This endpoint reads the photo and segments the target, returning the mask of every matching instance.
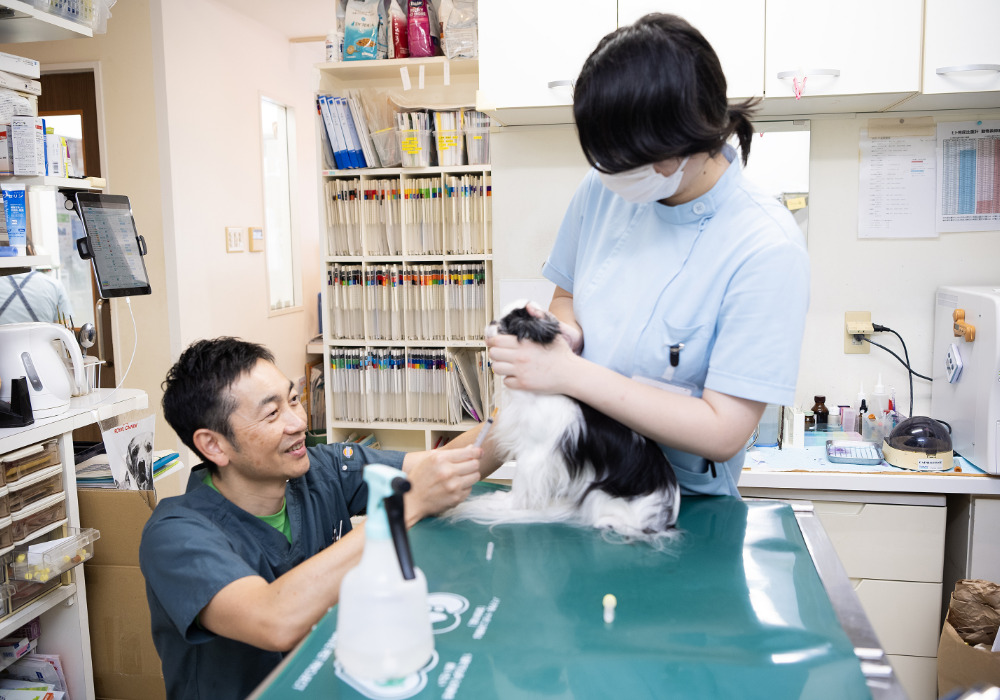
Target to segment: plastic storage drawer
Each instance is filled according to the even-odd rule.
[[[60,463],[57,440],[54,439],[0,456],[0,462],[3,484],[9,484],[33,473]]]
[[[93,555],[93,544],[101,535],[96,529],[90,528],[79,530],[70,528],[68,536],[28,545],[17,546],[9,556],[10,565],[9,570],[10,579],[22,581],[35,581],[44,583],[85,561],[89,560]]]
[[[0,519],[8,517],[10,513],[9,490],[7,486],[2,486],[0,489]],[[61,473],[61,466],[60,471]]]
[[[27,508],[44,499],[63,491],[63,473],[60,465],[55,465],[12,483],[7,488],[9,492],[9,508],[12,514]]]
[[[30,538],[37,536],[53,528],[53,526],[65,521],[66,515],[65,493],[61,492],[42,500],[11,515],[14,545],[20,545]]]

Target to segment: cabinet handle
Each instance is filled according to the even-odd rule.
[[[989,71],[1000,72],[1000,64],[968,64],[964,65],[941,67],[936,69],[936,73],[939,75],[958,72]]]
[[[564,86],[575,87],[575,80],[558,80],[554,81],[548,81],[548,88],[552,89],[553,88]]]
[[[829,69],[812,69],[800,71],[784,71],[777,74],[777,79],[786,79],[793,78],[799,75],[810,76],[819,75],[839,77],[842,72],[838,69],[827,68]]]

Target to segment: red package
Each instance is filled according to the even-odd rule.
[[[399,4],[399,0],[392,0],[389,9],[391,33],[391,58],[405,58],[410,56],[408,45],[408,24],[407,15]]]

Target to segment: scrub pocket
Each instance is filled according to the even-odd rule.
[[[707,323],[697,325],[681,326],[673,324],[664,319],[661,328],[660,349],[656,356],[657,367],[650,367],[647,376],[657,377],[672,384],[690,389],[692,394],[697,397],[701,396],[707,374],[708,356],[711,350],[710,344],[712,340],[712,325]],[[671,346],[682,346],[677,352],[677,366],[671,364]]]

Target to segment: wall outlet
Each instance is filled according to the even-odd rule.
[[[230,253],[246,251],[246,229],[243,227],[226,227],[226,250]]]
[[[844,354],[870,354],[870,344],[855,336],[860,335],[869,336],[872,332],[871,311],[846,311],[845,315],[844,336]]]

